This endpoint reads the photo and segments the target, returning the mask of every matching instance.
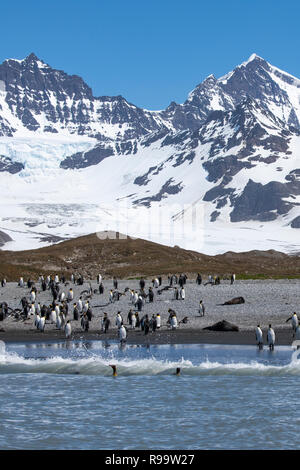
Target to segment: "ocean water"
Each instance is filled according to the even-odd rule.
[[[297,449],[299,445],[300,413],[299,391],[300,377],[300,352],[288,347],[276,347],[273,353],[267,350],[259,351],[253,346],[185,345],[126,346],[122,348],[116,343],[78,341],[74,342],[57,342],[17,344],[0,342],[0,449],[129,449],[133,450],[146,449]],[[113,377],[110,363],[117,366],[117,377]],[[175,369],[181,367],[181,375],[175,376]]]

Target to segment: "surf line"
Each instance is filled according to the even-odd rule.
[[[127,456],[121,457],[115,454],[111,454],[113,455],[109,457],[106,457],[104,463],[107,465],[126,465],[131,466],[134,468],[138,465],[139,459],[139,457],[135,457]]]

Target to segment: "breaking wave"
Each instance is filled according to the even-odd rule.
[[[258,375],[269,376],[292,375],[300,375],[300,360],[298,356],[300,353],[300,349],[293,352],[289,363],[282,365],[267,365],[256,361],[244,362],[231,362],[223,363],[206,360],[198,364],[194,364],[189,360],[182,359],[178,361],[158,360],[153,357],[145,359],[121,359],[112,357],[108,358],[101,357],[100,355],[91,354],[87,357],[79,357],[65,358],[57,356],[49,358],[26,358],[16,353],[7,352],[5,348],[5,343],[0,341],[0,374],[36,373],[53,374],[70,374],[89,375],[112,376],[112,370],[110,365],[114,364],[117,368],[117,372],[118,376],[131,376],[174,375],[176,368],[180,367],[182,375],[196,376],[201,375],[235,375],[239,376]]]

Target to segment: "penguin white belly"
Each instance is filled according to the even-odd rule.
[[[38,327],[40,331],[44,331],[45,323],[45,317],[41,317],[39,322]]]
[[[259,329],[257,329],[256,332],[256,339],[258,343],[262,343],[263,342],[263,338],[262,331]]]
[[[124,327],[121,327],[120,330],[120,334],[119,332],[120,338],[120,340],[125,340],[126,338],[126,331]]]
[[[268,344],[274,344],[275,342],[275,335],[274,331],[269,331],[268,334]]]
[[[71,326],[68,322],[65,326],[65,332],[66,338],[70,337],[71,333]]]

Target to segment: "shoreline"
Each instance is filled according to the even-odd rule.
[[[188,328],[175,330],[165,329],[146,335],[141,331],[128,331],[126,344],[152,345],[181,344],[206,344],[229,345],[249,345],[256,346],[255,331],[243,330],[236,332],[229,332],[213,331],[189,329]],[[22,331],[18,330],[12,330],[5,332],[0,332],[0,340],[6,343],[31,343],[52,341],[72,341],[76,340],[99,341],[112,341],[119,342],[116,330],[112,330],[106,334],[99,331],[84,332],[76,329],[72,334],[71,340],[66,340],[62,331],[56,330],[46,331],[42,333],[34,329]],[[291,328],[287,328],[289,327],[276,330],[276,341],[275,345],[286,346],[291,346],[293,341]],[[267,331],[263,331],[265,340]],[[267,346],[266,340],[263,345]]]

